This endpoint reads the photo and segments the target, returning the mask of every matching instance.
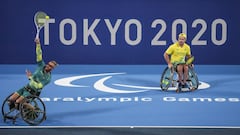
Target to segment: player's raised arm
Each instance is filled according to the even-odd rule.
[[[40,43],[40,39],[38,38],[35,39],[36,47],[36,60],[37,62],[42,61],[42,51]]]

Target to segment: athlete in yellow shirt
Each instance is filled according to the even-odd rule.
[[[175,43],[169,46],[169,48],[165,51],[164,56],[164,58],[167,63],[169,68],[175,67],[174,68],[177,70],[179,82],[179,87],[180,91],[182,87],[188,87],[186,83],[186,81],[188,77],[188,65],[185,64],[187,59],[189,59],[191,56],[191,50],[189,45],[185,43],[187,38],[186,34],[182,33],[180,33],[178,37],[178,41]]]

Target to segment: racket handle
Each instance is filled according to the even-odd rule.
[[[37,31],[35,39],[39,38],[39,36],[40,30],[38,28]]]

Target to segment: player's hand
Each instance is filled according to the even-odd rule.
[[[170,70],[173,66],[173,64],[171,63],[170,64],[169,62],[168,67]]]
[[[30,71],[26,69],[26,74],[29,79],[32,75],[31,71]]]
[[[40,39],[39,38],[35,38],[35,40],[34,40],[36,44],[40,44]]]

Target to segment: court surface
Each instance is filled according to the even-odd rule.
[[[47,108],[47,120],[43,122],[40,126],[53,127],[75,127],[161,127],[191,127],[236,128],[240,127],[240,92],[239,88],[240,80],[240,76],[239,65],[195,65],[195,70],[201,83],[200,89],[193,92],[177,93],[173,90],[165,92],[160,90],[159,83],[161,74],[166,65],[61,65],[52,72],[52,82],[43,89],[41,97],[44,101]],[[0,72],[1,92],[0,97],[1,103],[11,93],[17,90],[28,82],[25,73],[25,68],[34,71],[36,65],[0,65]],[[0,124],[2,128],[6,127],[29,126],[19,118],[14,126],[11,121],[4,123],[1,117]]]

